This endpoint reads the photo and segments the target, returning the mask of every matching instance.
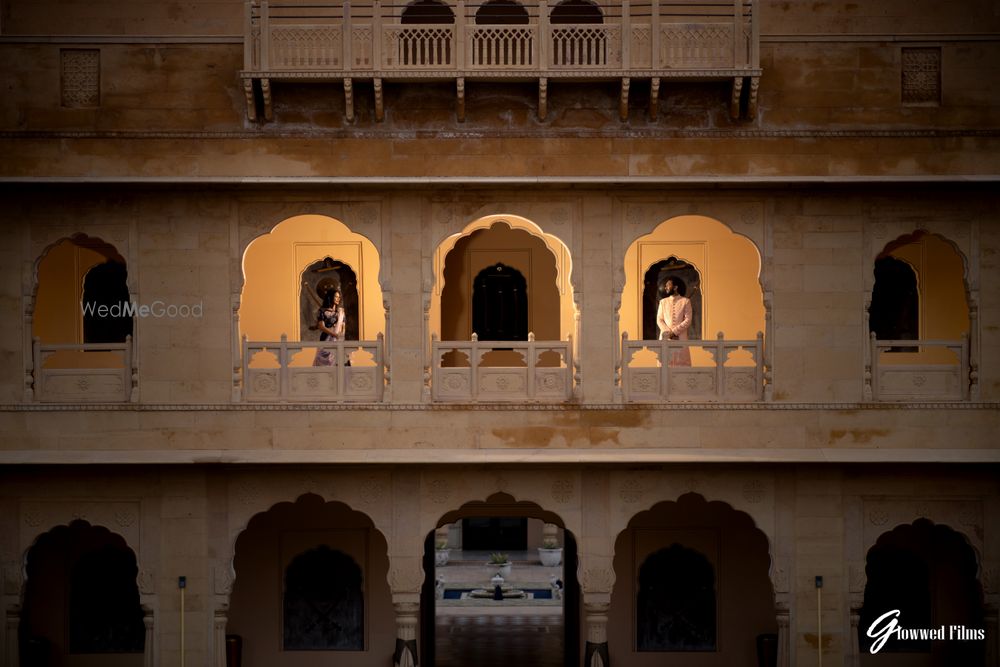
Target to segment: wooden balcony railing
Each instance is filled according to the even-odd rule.
[[[538,78],[542,92],[548,79],[576,80],[647,78],[654,80],[654,97],[658,94],[659,78],[734,79],[733,104],[739,106],[745,77],[750,80],[751,105],[756,104],[756,83],[760,73],[758,0],[718,0],[706,2],[679,0],[610,0],[600,4],[600,15],[590,17],[590,22],[567,23],[553,11],[560,4],[554,0],[523,0],[522,23],[510,24],[479,15],[486,3],[478,0],[452,0],[447,3],[450,15],[414,18],[405,0],[246,0],[243,79],[249,108],[259,95],[270,112],[270,80],[292,79],[343,80],[347,97],[351,98],[351,79],[374,79],[379,103],[382,80],[477,79],[497,80]],[[348,115],[354,114],[349,98]]]
[[[133,364],[134,356],[132,337],[128,335],[123,343],[90,343],[46,344],[36,337],[33,341],[31,380],[31,399],[42,402],[130,402],[136,395],[133,390],[137,380],[137,371]]]
[[[715,341],[689,340],[645,340],[629,341],[627,334],[622,334],[622,392],[624,400],[628,402],[701,401],[748,402],[763,400],[764,382],[763,355],[763,334],[758,332],[756,340],[725,340],[721,331]]]
[[[247,401],[292,402],[337,402],[341,401],[378,402],[382,400],[385,382],[383,356],[383,337],[380,333],[374,341],[289,342],[284,334],[279,342],[250,342],[245,335],[242,339],[243,355],[243,398]],[[330,365],[313,366],[313,362],[320,350],[329,355]]]
[[[574,372],[572,354],[572,341],[535,341],[533,333],[527,341],[480,341],[474,333],[470,341],[440,341],[432,337],[431,393],[433,400],[467,402],[514,401],[564,402],[572,399]]]
[[[865,394],[875,401],[960,401],[969,399],[972,382],[970,359],[969,337],[965,334],[958,340],[878,340],[873,331],[870,338],[869,363],[866,369],[866,381]]]

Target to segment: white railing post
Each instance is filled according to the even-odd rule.
[[[260,9],[261,14],[260,18],[261,32],[261,69],[266,71],[270,69],[270,43],[271,37],[270,33],[269,0],[261,0]]]
[[[756,369],[755,374],[755,381],[757,389],[758,400],[764,400],[764,386],[763,363],[763,342],[764,336],[763,332],[758,331],[756,335],[756,343],[754,356]]]
[[[471,384],[470,391],[470,397],[474,400],[478,397],[479,373],[479,349],[478,334],[473,332],[471,338],[470,369],[471,367],[470,375],[471,374],[470,380]]]
[[[345,355],[345,341],[339,340],[335,342],[335,349],[336,355],[334,359],[336,370],[336,381],[335,394],[341,398],[346,398],[345,375],[344,370],[347,359]]]
[[[289,361],[287,339],[287,334],[282,333],[279,344],[279,399],[287,399],[289,391],[289,375],[288,371]]]
[[[242,337],[242,342],[241,346],[242,352],[242,375],[243,379],[242,384],[242,400],[246,401],[248,398],[248,389],[249,367],[250,362],[249,355],[248,338],[245,333]]]
[[[535,394],[535,381],[536,353],[535,336],[533,332],[529,332],[528,336],[527,355],[527,383],[526,392],[529,399],[534,398]]]
[[[873,401],[878,401],[878,378],[879,356],[879,346],[875,331],[870,333],[870,346],[869,346],[871,358],[871,392]]]
[[[669,362],[670,351],[668,345],[670,340],[662,337],[659,341],[659,356],[661,368],[661,397],[665,400],[669,400],[670,396],[670,388],[669,383],[670,379]]]
[[[125,342],[125,346],[123,358],[122,384],[124,395],[124,401],[129,402],[133,401],[132,382],[133,378],[132,369],[132,343],[133,339],[131,334],[127,334]]]
[[[44,372],[42,368],[41,349],[41,342],[40,337],[33,337],[32,349],[33,369],[32,368],[33,378],[33,399],[36,400],[44,396]]]
[[[721,398],[725,397],[725,372],[724,365],[727,356],[727,352],[724,340],[724,332],[718,331],[715,345],[716,349],[715,359],[716,361],[716,381],[715,394],[717,398]],[[691,348],[689,346],[688,353],[690,355]]]
[[[386,383],[384,359],[384,336],[382,332],[379,332],[376,337],[376,375],[375,379],[377,401],[382,402],[384,395],[385,383]]]

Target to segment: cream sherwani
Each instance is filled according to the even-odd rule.
[[[690,299],[680,296],[672,295],[662,299],[659,303],[657,315],[657,323],[660,333],[660,340],[665,339],[670,334],[676,335],[678,340],[688,340],[688,330],[692,321],[692,308]],[[674,349],[671,355],[670,366],[691,366],[690,350],[686,347]]]

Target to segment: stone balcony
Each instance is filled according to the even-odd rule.
[[[273,117],[271,81],[342,81],[345,93],[345,116],[353,121],[353,82],[359,80],[373,82],[376,121],[383,118],[383,81],[455,81],[457,120],[464,121],[465,81],[538,81],[538,115],[545,119],[548,81],[621,81],[620,116],[627,120],[631,80],[650,81],[650,114],[655,117],[661,80],[732,81],[731,116],[755,117],[759,75],[759,28],[757,0],[702,2],[655,0],[617,0],[591,5],[586,13],[558,11],[565,4],[536,0],[521,4],[480,2],[469,0],[391,4],[375,0],[337,2],[309,0],[247,0],[243,81],[249,118],[257,121],[260,106],[267,121]],[[415,4],[436,8],[432,14],[411,12]]]

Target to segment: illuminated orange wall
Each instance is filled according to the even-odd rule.
[[[305,215],[291,218],[280,223],[269,233],[254,240],[244,254],[243,268],[245,277],[240,308],[240,334],[254,341],[278,341],[283,333],[292,341],[300,340],[300,291],[303,271],[312,263],[329,257],[347,264],[356,274],[359,293],[359,338],[372,341],[378,333],[384,332],[385,322],[381,288],[378,281],[380,262],[378,254],[371,241],[359,234],[351,232],[344,224],[325,216]]]
[[[651,234],[640,237],[626,250],[625,261],[626,278],[620,313],[620,332],[627,332],[630,340],[642,338],[642,292],[645,272],[654,264],[673,256],[691,263],[699,272],[701,280],[703,317],[702,322],[703,339],[714,339],[719,331],[724,332],[726,339],[752,339],[765,328],[763,298],[759,282],[760,256],[752,241],[732,233],[723,223],[701,216],[681,216],[659,225]]]

